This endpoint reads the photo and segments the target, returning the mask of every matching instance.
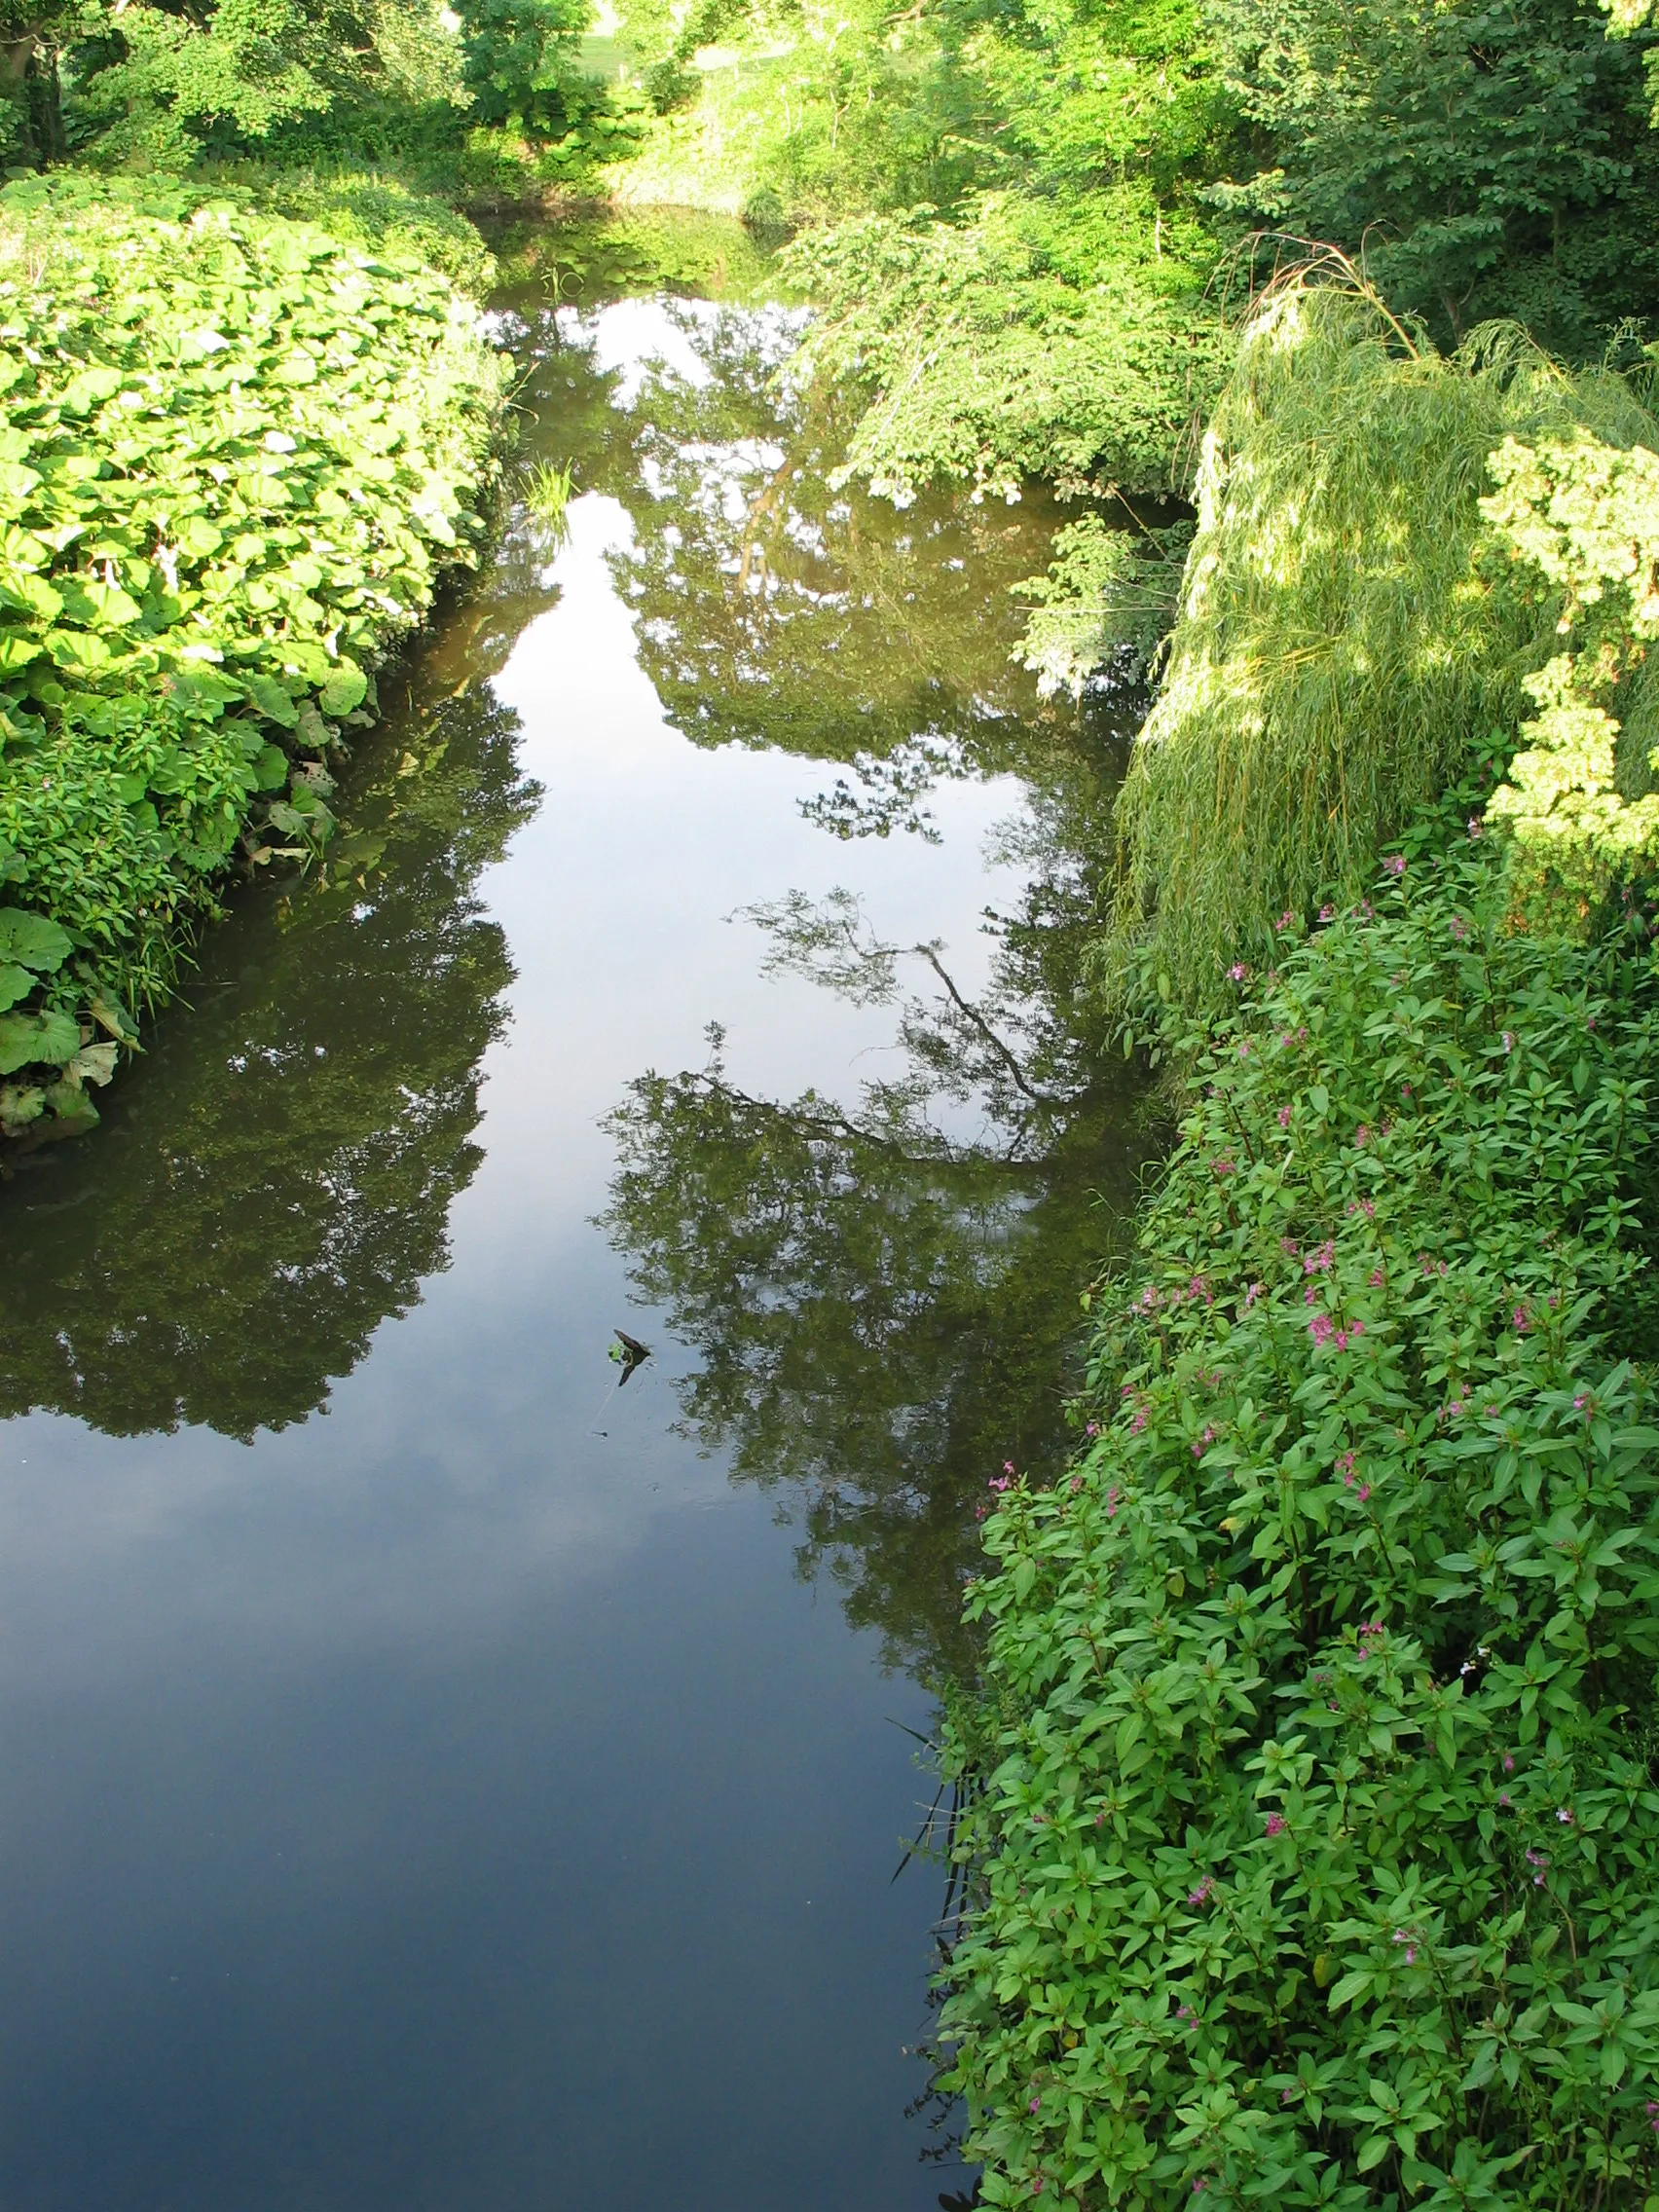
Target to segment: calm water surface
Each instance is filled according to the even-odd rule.
[[[916,1755],[942,1671],[973,1663],[954,1619],[987,1473],[1053,1458],[1077,1301],[1133,1179],[1125,1106],[1097,1071],[1072,1001],[1078,938],[1097,897],[1085,855],[1116,756],[1108,716],[1045,709],[1007,660],[1018,617],[1003,587],[1043,565],[1044,513],[941,502],[898,515],[829,489],[834,428],[774,381],[794,327],[702,256],[703,299],[608,299],[602,254],[558,313],[548,268],[581,259],[570,241],[521,254],[501,325],[526,361],[524,453],[574,465],[567,538],[516,507],[494,568],[387,688],[392,713],[348,772],[349,837],[321,876],[250,888],[90,1141],[24,1160],[0,1191],[0,2202],[11,2212],[910,2212],[972,2187],[923,2112],[938,1868],[894,1869],[936,1787]],[[622,1388],[608,1350],[618,1323],[654,1349]]]

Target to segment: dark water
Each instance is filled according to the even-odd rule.
[[[746,303],[745,243],[701,227],[681,257],[721,300],[605,299],[616,246],[562,236],[520,251],[501,327],[526,361],[519,483],[538,457],[573,465],[568,537],[516,506],[496,563],[391,687],[396,711],[348,774],[349,839],[320,876],[249,888],[91,1140],[20,1161],[0,1192],[0,2202],[8,2212],[908,2212],[970,2186],[925,2104],[938,1868],[894,1869],[936,1787],[918,1751],[941,1676],[974,1663],[955,1617],[988,1474],[1055,1457],[1079,1297],[1132,1186],[1135,1138],[1075,997],[1116,738],[1104,708],[1045,707],[1007,658],[1019,619],[1005,585],[1042,566],[1046,513],[941,500],[900,515],[830,489],[837,424],[776,384],[789,318]],[[607,1351],[618,1323],[654,1349],[622,1388]]]

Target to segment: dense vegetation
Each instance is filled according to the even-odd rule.
[[[1370,900],[1308,934],[1293,920],[1273,977],[1193,1041],[1187,1120],[1129,1271],[1108,1283],[1089,1374],[1088,1446],[1069,1479],[1043,1493],[997,1477],[989,1575],[970,1603],[992,1621],[992,1703],[960,1739],[986,1773],[974,1841],[993,1851],[981,1908],[954,1962],[958,2077],[979,2115],[988,2201],[1340,2205],[1640,2204],[1656,2174],[1651,2096],[1659,2050],[1652,1711],[1659,1481],[1646,1384],[1626,1357],[1645,1298],[1626,1194],[1648,1157],[1656,1004],[1644,931],[1586,942],[1511,927],[1502,855],[1479,820],[1388,860]]]
[[[317,230],[199,196],[85,185],[14,184],[4,197],[12,274],[4,282],[4,627],[0,634],[0,864],[14,888],[0,945],[0,1128],[13,1135],[47,1117],[66,1126],[93,1117],[86,1087],[106,1081],[140,1010],[166,992],[181,950],[238,842],[250,864],[320,850],[332,826],[330,758],[372,702],[373,668],[425,608],[440,566],[461,556],[478,518],[464,506],[488,449],[500,376],[468,307],[443,278],[411,260],[375,260]]]

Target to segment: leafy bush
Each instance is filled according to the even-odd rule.
[[[945,2017],[990,2204],[1373,2206],[1640,2206],[1659,2176],[1659,1788],[1654,1788],[1659,1445],[1644,1382],[1613,1348],[1641,1283],[1623,1190],[1650,1150],[1649,1084],[1659,1005],[1641,948],[1512,934],[1501,856],[1482,837],[1444,858],[1389,861],[1376,901],[1290,941],[1198,1054],[1180,1144],[1095,1338],[1086,1456],[1052,1493],[1000,1479],[985,1541],[996,1567],[969,1602],[991,1625],[987,1710],[958,1719],[953,1757],[988,1775],[966,1847],[988,1862]]]
[[[1165,492],[1182,484],[1194,434],[1222,381],[1233,348],[1219,315],[1201,295],[1211,252],[1201,232],[1173,226],[1155,254],[1150,198],[1127,190],[1068,213],[1014,197],[982,203],[974,221],[958,227],[936,223],[928,206],[900,217],[867,217],[800,240],[783,255],[784,268],[823,309],[806,341],[805,362],[826,379],[862,388],[868,405],[851,439],[843,471],[903,501],[933,478],[965,478],[982,492],[1016,498],[1021,478],[1050,475],[1076,490],[1097,475],[1129,491]]]
[[[1230,963],[1272,958],[1274,917],[1287,906],[1303,912],[1333,880],[1351,898],[1384,841],[1467,767],[1471,748],[1520,719],[1523,678],[1553,649],[1559,596],[1520,592],[1478,569],[1490,456],[1505,437],[1571,435],[1584,425],[1617,448],[1659,440],[1659,426],[1622,379],[1604,370],[1570,378],[1512,328],[1490,330],[1448,358],[1418,343],[1339,262],[1335,283],[1311,270],[1270,291],[1244,331],[1235,369],[1202,441],[1198,527],[1159,697],[1136,747],[1119,809],[1126,861],[1107,976],[1122,1000],[1148,969],[1187,1002],[1212,1001]]]
[[[1659,633],[1659,459],[1645,445],[1623,451],[1584,435],[1532,446],[1508,438],[1489,463],[1496,489],[1481,505],[1497,540],[1537,594],[1560,604],[1556,639],[1566,644],[1523,684],[1539,711],[1522,729],[1528,745],[1517,754],[1491,809],[1515,835],[1518,887],[1530,904],[1560,911],[1562,892],[1586,916],[1621,881],[1652,868],[1659,856],[1659,708],[1647,663]]]
[[[443,279],[413,262],[374,261],[318,231],[245,211],[70,180],[7,188],[0,285],[0,875],[11,909],[56,924],[58,934],[8,958],[1,992],[0,1129],[12,1133],[46,1116],[92,1120],[84,1085],[107,1078],[115,1051],[92,1037],[129,1038],[140,1004],[165,992],[194,919],[205,913],[240,831],[250,860],[316,851],[330,830],[328,756],[344,724],[373,705],[373,667],[421,615],[443,565],[470,558],[465,494],[483,470],[501,375],[469,309]]]

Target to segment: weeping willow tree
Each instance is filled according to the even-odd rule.
[[[1124,858],[1113,931],[1104,949],[1108,985],[1121,1004],[1148,977],[1190,1004],[1211,997],[1229,965],[1271,961],[1276,918],[1359,890],[1381,846],[1468,765],[1471,746],[1515,727],[1528,708],[1522,680],[1549,656],[1559,607],[1547,591],[1522,591],[1486,552],[1490,456],[1509,437],[1530,441],[1587,429],[1616,448],[1659,444],[1659,427],[1622,378],[1605,369],[1569,376],[1513,325],[1488,325],[1448,356],[1393,315],[1341,256],[1328,256],[1274,284],[1256,306],[1201,449],[1197,528],[1159,695],[1139,739],[1119,806]]]

